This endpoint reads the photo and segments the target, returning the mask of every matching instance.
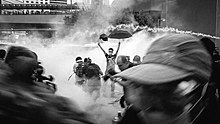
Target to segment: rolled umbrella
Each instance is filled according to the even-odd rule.
[[[100,39],[104,41],[108,41],[108,36],[105,34],[101,34],[99,38]]]

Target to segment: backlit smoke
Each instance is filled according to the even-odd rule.
[[[138,30],[145,30],[149,32],[159,33],[160,32],[169,33],[173,33],[188,34],[201,37],[206,37],[214,39],[220,39],[220,37],[209,35],[210,34],[199,33],[191,31],[186,31],[175,28],[170,27],[156,28],[151,28],[147,26],[136,26],[132,24],[128,25],[126,25],[122,24],[122,25],[113,26],[109,26],[109,30],[113,30],[117,28],[120,29],[124,29],[122,28],[128,29],[134,32]]]
[[[40,61],[45,68],[45,75],[52,74],[55,78],[55,83],[58,87],[57,95],[61,95],[69,98],[73,101],[77,103],[84,110],[93,114],[99,123],[104,124],[111,124],[112,117],[116,115],[118,110],[121,110],[119,103],[109,104],[113,101],[120,98],[122,94],[122,89],[120,85],[116,85],[116,98],[110,98],[110,82],[105,83],[102,81],[101,96],[95,103],[92,99],[91,96],[86,93],[80,88],[74,85],[74,74],[68,82],[69,76],[73,73],[72,69],[75,62],[75,58],[80,55],[82,58],[89,57],[93,60],[92,61],[100,66],[104,73],[106,65],[106,60],[104,55],[102,51],[98,47],[97,43],[101,41],[92,37],[95,42],[89,42],[82,38],[81,40],[73,42],[68,42],[63,39],[56,39],[55,38],[56,42],[52,42],[45,41],[42,46],[42,42],[45,40],[30,36],[22,39],[23,40],[19,39],[16,43],[18,45],[26,46],[37,53]],[[106,51],[111,47],[115,50],[117,49],[117,45],[119,41],[122,42],[118,55],[128,55],[132,60],[135,55],[139,55],[143,57],[147,49],[155,38],[158,36],[151,36],[147,31],[143,30],[135,34],[130,38],[122,40],[116,39],[109,39],[109,41],[103,42],[101,44]],[[75,38],[75,35],[81,35],[82,37],[84,32],[79,32],[71,35]],[[87,31],[86,34],[91,32]]]
[[[196,33],[191,31],[183,31],[173,28],[153,28],[136,26],[132,25],[128,25],[110,26],[109,22],[115,18],[111,18],[117,13],[117,11],[106,9],[101,8],[97,8],[90,12],[85,13],[81,16],[73,27],[69,32],[65,32],[65,28],[61,27],[60,31],[69,34],[63,38],[53,38],[49,40],[42,39],[38,37],[32,36],[21,39],[17,42],[17,44],[25,46],[33,50],[37,53],[42,64],[45,68],[45,75],[51,74],[56,78],[54,83],[58,85],[58,90],[56,94],[64,96],[69,98],[75,102],[83,109],[88,112],[92,113],[100,124],[111,124],[111,120],[116,114],[118,110],[121,110],[118,103],[112,104],[108,104],[118,98],[122,95],[122,89],[118,84],[116,87],[116,98],[110,98],[110,82],[104,83],[102,81],[101,96],[99,100],[95,102],[92,100],[91,96],[84,92],[83,89],[74,85],[74,74],[68,82],[69,77],[73,72],[73,65],[77,56],[81,56],[83,58],[90,57],[94,63],[98,64],[101,68],[104,73],[106,65],[106,60],[104,54],[98,47],[97,43],[102,41],[98,39],[100,34],[108,32],[116,28],[120,28],[125,29],[132,33],[138,30],[142,30],[134,34],[131,38],[122,40],[114,39],[109,39],[109,41],[103,42],[101,44],[106,51],[111,47],[115,50],[117,49],[117,45],[119,41],[122,42],[118,55],[128,55],[132,60],[135,55],[140,55],[142,58],[151,44],[154,40],[160,37],[164,34],[168,32],[183,33],[199,36],[204,36],[216,39],[220,39],[218,37],[200,33]],[[128,1],[126,6],[130,6],[133,4],[133,0]],[[153,35],[148,32],[154,32]]]
[[[99,123],[106,124],[111,124],[111,120],[116,114],[118,110],[121,110],[118,103],[108,104],[117,99],[122,95],[122,89],[118,84],[116,87],[116,98],[110,98],[110,82],[105,83],[102,81],[101,96],[95,103],[92,99],[91,96],[86,93],[80,88],[74,85],[74,74],[68,82],[68,77],[73,73],[72,71],[73,65],[77,56],[81,56],[82,58],[89,57],[93,60],[92,61],[100,66],[104,73],[106,65],[106,60],[102,51],[98,47],[97,42],[102,42],[97,39],[93,38],[94,42],[82,41],[86,39],[74,42],[67,42],[64,40],[58,38],[57,42],[47,44],[46,47],[42,45],[41,39],[34,38],[30,37],[30,38],[27,37],[25,41],[17,41],[20,43],[35,51],[38,55],[40,60],[46,71],[45,75],[52,74],[55,78],[55,82],[58,86],[58,90],[56,94],[64,96],[69,98],[75,102],[84,110],[89,112],[93,114]],[[193,32],[181,31],[171,28],[154,28],[142,27],[131,25],[121,25],[116,27],[110,26],[107,30],[113,30],[116,28],[125,28],[130,29],[131,33],[141,29],[142,30],[136,33],[130,38],[122,40],[116,39],[109,39],[109,41],[103,42],[101,44],[106,51],[111,47],[116,50],[118,42],[122,42],[118,55],[126,55],[130,56],[131,60],[136,55],[144,56],[147,50],[153,41],[168,32],[185,33],[194,34]],[[72,34],[72,38],[76,35],[86,35],[82,32],[75,33],[77,34]],[[215,38],[219,37],[209,36]],[[83,43],[77,43],[81,41]],[[153,34],[149,32],[154,32]],[[196,35],[201,35],[200,33]]]

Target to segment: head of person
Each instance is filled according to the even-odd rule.
[[[121,55],[119,56],[118,57],[116,61],[117,64],[120,70],[122,71],[126,70],[129,66],[130,63],[127,57],[128,56]]]
[[[78,56],[77,58],[76,56],[76,62],[78,62],[82,61],[82,58]]]
[[[208,82],[211,74],[211,58],[210,56],[201,43],[198,38],[190,35],[184,34],[167,34],[159,38],[154,41],[147,51],[145,55],[141,64],[128,69],[114,76],[115,78],[119,77],[127,80],[118,82],[125,88],[125,97],[133,106],[141,111],[148,112],[157,111],[172,116],[177,116],[184,111],[184,107],[187,103],[187,99],[186,94],[194,88],[199,85],[203,85]]]
[[[108,51],[109,55],[113,55],[113,50],[114,52],[113,48],[109,48]]]
[[[24,47],[20,46],[11,46],[8,51],[8,53],[5,59],[5,63],[11,68],[14,74],[13,73],[13,77],[17,77],[18,79],[25,80],[30,80],[32,75],[33,74],[35,69],[37,68],[38,64],[37,54],[34,52]]]
[[[133,59],[133,63],[136,64],[140,64],[141,62],[141,57],[139,55],[135,55]]]
[[[89,58],[84,58],[84,63],[88,65],[89,64],[91,64],[92,60],[88,57]]]
[[[44,69],[43,66],[39,65],[36,69],[36,71],[35,69],[36,73],[40,75],[44,73]]]

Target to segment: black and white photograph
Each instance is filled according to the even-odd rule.
[[[220,124],[220,17],[220,0],[0,0],[0,124]]]

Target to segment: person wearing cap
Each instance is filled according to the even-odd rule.
[[[76,62],[73,66],[73,71],[75,74],[75,84],[78,86],[82,86],[85,80],[83,76],[83,69],[84,63],[81,57],[79,56],[77,57],[76,58]]]
[[[121,124],[137,123],[137,124],[141,122],[138,119],[137,113],[140,111],[136,110],[136,108],[134,108],[126,99],[124,94],[120,99],[119,103],[120,103],[121,108],[124,108],[125,109],[125,113],[123,117],[120,121]],[[134,66],[134,64],[133,63],[129,61],[128,57],[123,55],[121,55],[117,58],[116,62],[120,70],[123,71],[130,68]],[[122,89],[125,90],[125,88]]]
[[[200,42],[199,39],[193,36],[185,34],[166,34],[162,36],[154,41],[149,48],[146,53],[141,64],[128,69],[114,76],[115,80],[116,80],[124,87],[126,100],[138,111],[138,116],[142,124],[189,124],[196,121],[198,116],[205,104],[203,98],[206,88],[208,82],[211,74],[211,58],[203,46]],[[124,81],[119,79],[124,79]]]
[[[116,61],[117,65],[121,72],[122,71],[123,71],[134,66],[134,64],[129,61],[128,57],[124,55],[120,55],[120,57],[119,55]],[[120,100],[120,104],[122,108],[125,108],[125,104],[124,106],[125,102],[124,104],[125,100],[124,95],[123,95]]]
[[[220,65],[216,56],[220,56],[218,54],[216,55],[213,53],[217,50],[215,48],[215,44],[210,38],[206,37],[204,37],[200,39],[201,42],[204,46],[212,58],[212,71],[211,76],[209,80],[209,83],[207,87],[207,92],[206,96],[208,100],[208,102],[207,109],[203,110],[205,111],[203,115],[202,115],[203,117],[200,123],[203,124],[210,123],[214,124],[218,122],[218,123],[220,122],[219,118],[220,110],[219,98],[216,94],[220,95],[219,88],[220,90],[220,75],[219,77],[220,71]],[[210,118],[206,118],[207,115]],[[214,115],[212,114],[215,113]]]
[[[141,57],[139,55],[135,55],[133,59],[133,64],[135,65],[139,65],[141,62]]]

